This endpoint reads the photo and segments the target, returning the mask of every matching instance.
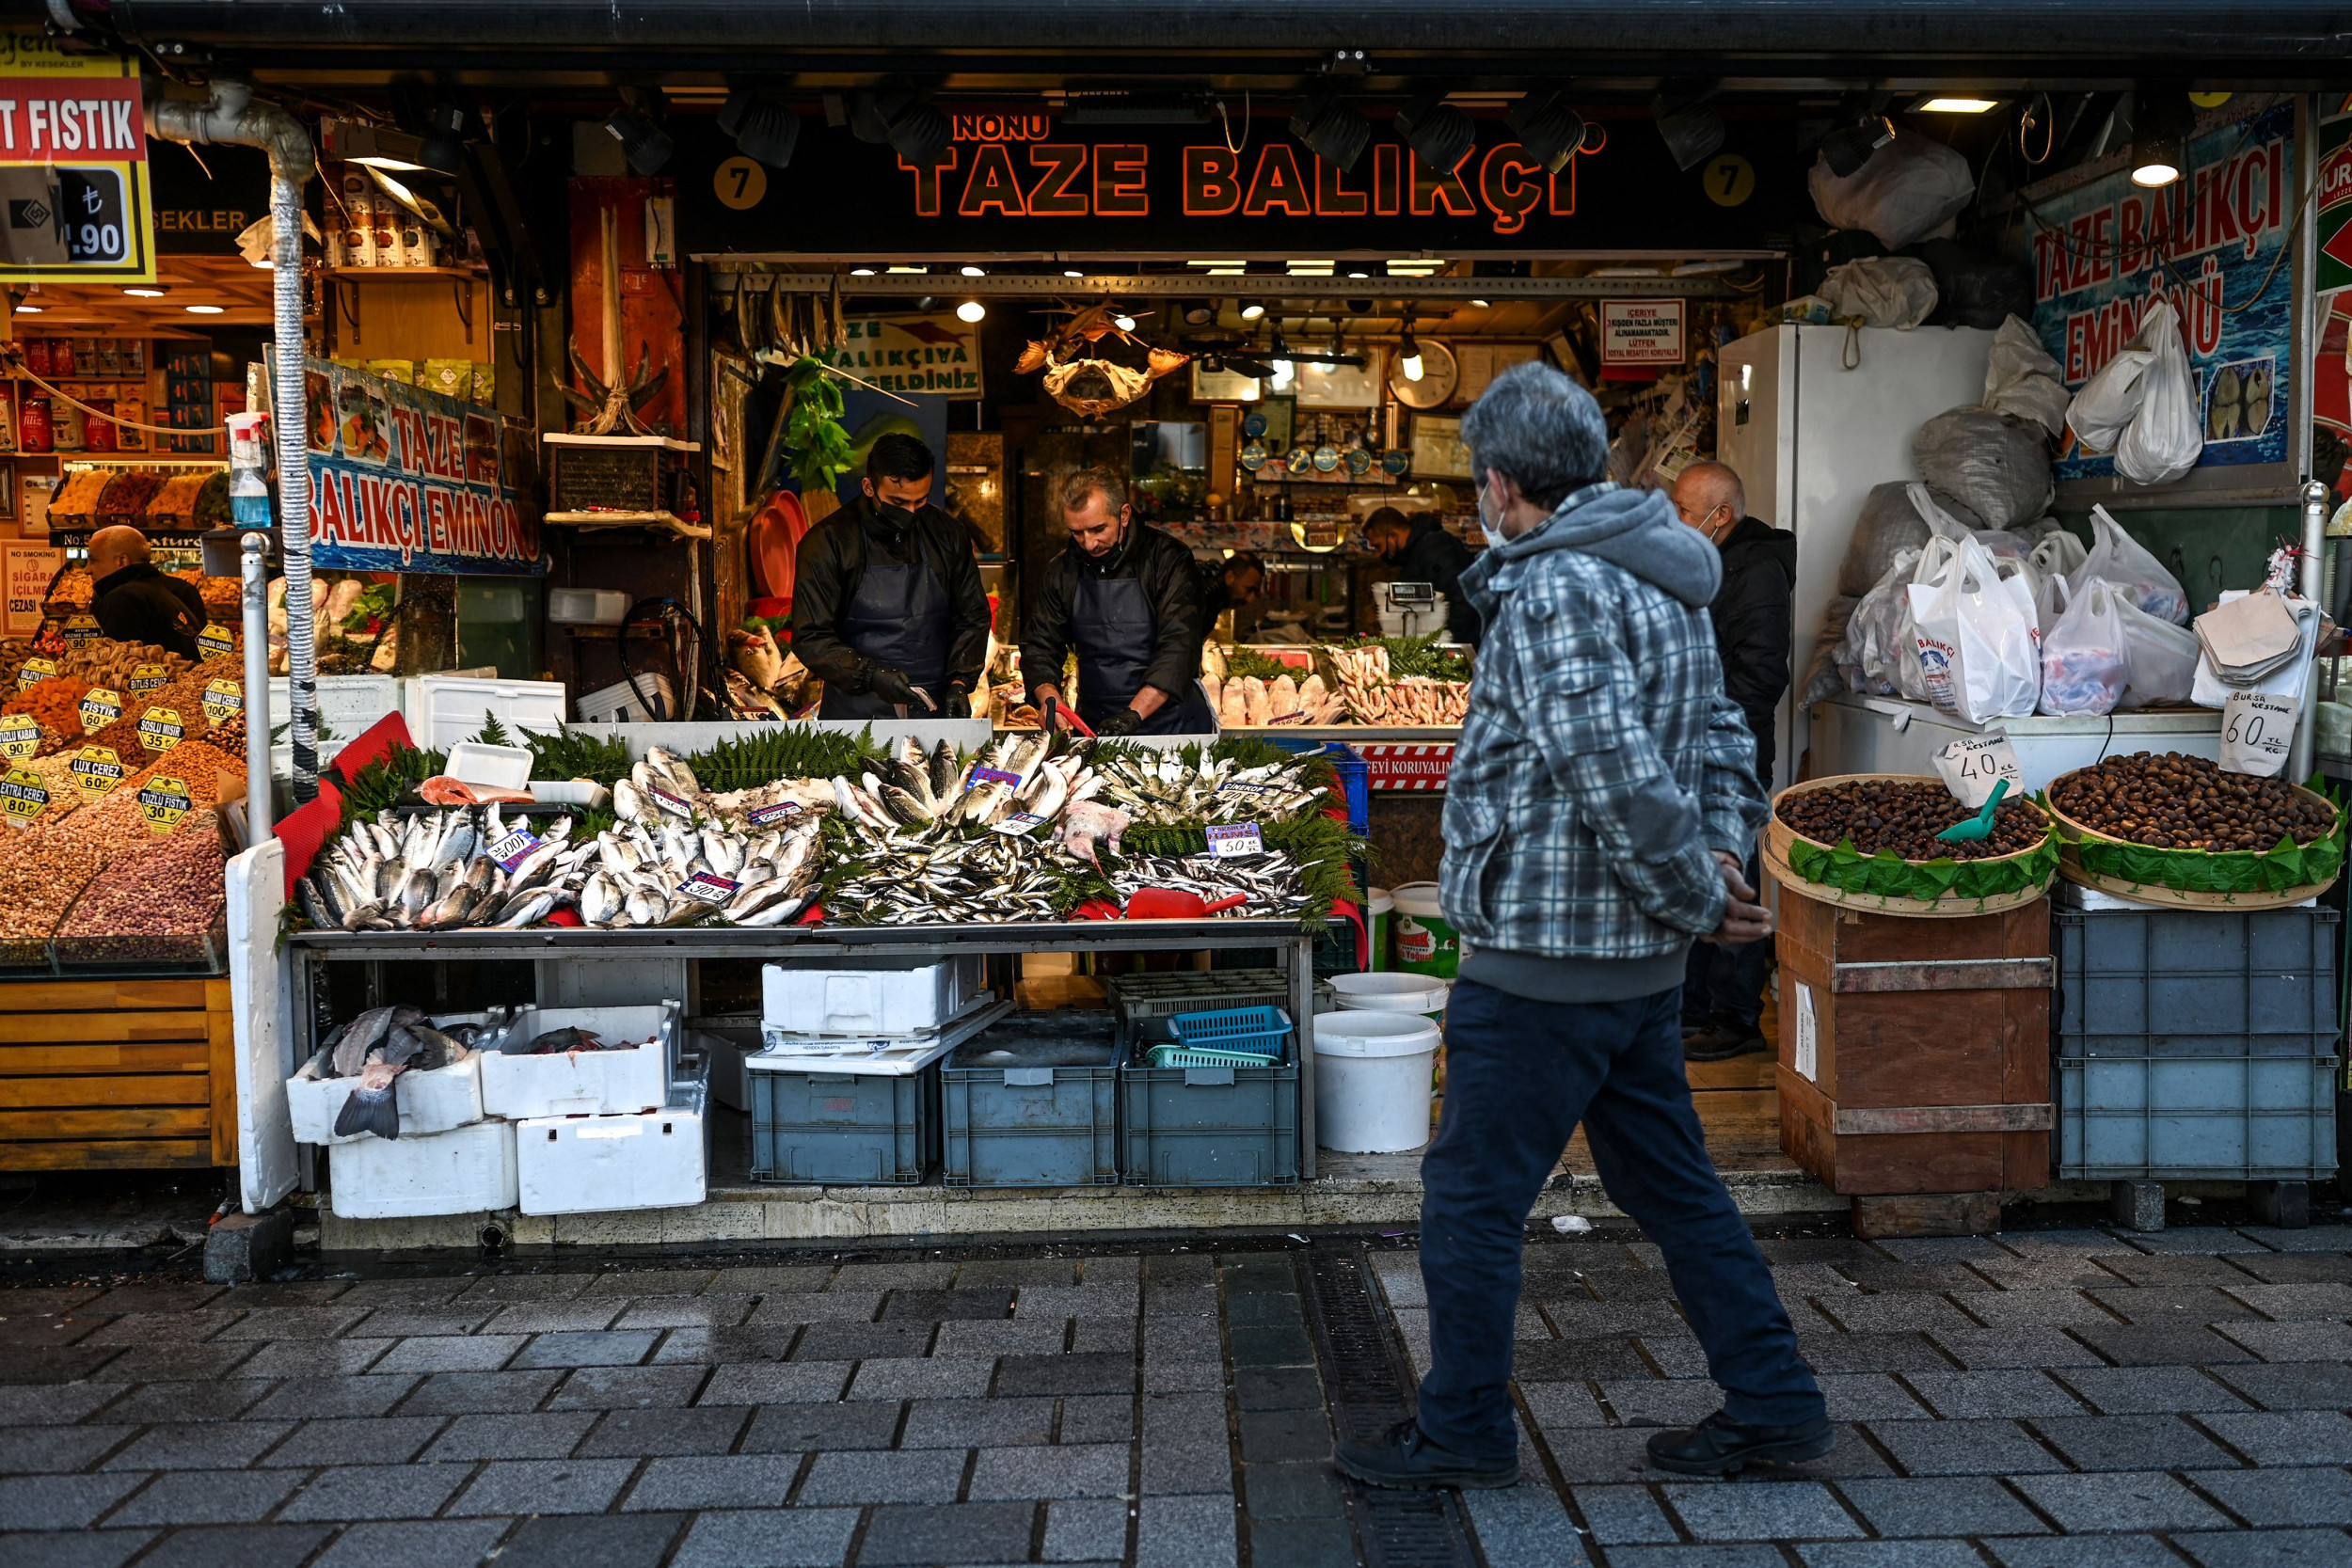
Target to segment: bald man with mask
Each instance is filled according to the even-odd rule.
[[[199,657],[197,638],[207,619],[200,594],[192,584],[167,575],[151,563],[148,539],[135,528],[119,525],[100,530],[89,539],[87,564],[94,583],[92,611],[105,636],[116,641],[152,644],[193,660]]]

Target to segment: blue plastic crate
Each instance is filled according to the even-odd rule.
[[[1121,1163],[1128,1183],[1151,1186],[1284,1186],[1299,1181],[1299,1068],[1295,1064],[1266,1068],[1226,1067],[1152,1068],[1128,1063],[1120,1069]]]
[[[1174,1044],[1189,1051],[1213,1051],[1264,1058],[1268,1065],[1281,1061],[1285,1041],[1293,1027],[1289,1015],[1281,1007],[1262,1006],[1175,1014],[1167,1021]]]
[[[1278,731],[1261,732],[1260,738],[1295,754],[1318,754],[1331,761],[1341,783],[1351,832],[1360,836],[1369,834],[1369,763],[1357,750],[1342,741],[1322,741],[1305,736],[1286,736]]]
[[[1117,1065],[1110,1023],[1101,1013],[1014,1014],[962,1047],[940,1069],[944,1126],[943,1182],[950,1186],[1031,1187],[1118,1184],[1120,1178],[1117,1130]]]
[[[2309,1180],[2328,1176],[2338,1167],[2335,1128],[2337,1057],[2242,1054],[2233,1057],[2183,1056],[2135,1059],[2110,1055],[2058,1059],[2056,1086],[2058,1110],[2058,1175],[2072,1180]]]
[[[936,1064],[914,1074],[859,1074],[754,1070],[748,1073],[753,1126],[752,1180],[802,1184],[918,1185],[940,1157],[940,1078]]]

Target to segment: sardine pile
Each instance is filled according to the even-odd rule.
[[[1292,917],[1302,913],[1308,906],[1302,868],[1290,855],[1270,849],[1255,855],[1221,858],[1207,854],[1183,857],[1136,855],[1124,861],[1108,878],[1123,903],[1142,888],[1164,888],[1195,893],[1210,903],[1242,894],[1248,901],[1218,915],[1235,918]]]
[[[1288,820],[1315,803],[1325,790],[1303,784],[1304,762],[1240,768],[1232,759],[1217,760],[1204,770],[1195,770],[1171,752],[1162,752],[1156,759],[1104,756],[1096,764],[1101,796],[1128,812],[1134,823],[1147,825]]]
[[[302,1072],[313,1080],[358,1077],[358,1082],[339,1113],[332,1131],[340,1137],[367,1132],[385,1139],[398,1139],[399,1129],[393,1082],[405,1070],[432,1071],[464,1060],[474,1050],[481,1025],[456,1022],[444,1031],[432,1027],[424,1011],[412,1006],[399,1005],[367,1010],[328,1034]]]

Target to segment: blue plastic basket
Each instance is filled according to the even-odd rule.
[[[1231,1065],[1232,1057],[1246,1056],[1269,1066],[1282,1060],[1285,1040],[1293,1026],[1288,1014],[1279,1006],[1259,1006],[1171,1015],[1167,1022],[1176,1049],[1187,1053],[1218,1053],[1216,1062],[1171,1063],[1154,1065]]]
[[[1369,836],[1369,763],[1356,749],[1344,743],[1334,741],[1327,744],[1322,754],[1332,763],[1343,787],[1351,832],[1359,836]]]

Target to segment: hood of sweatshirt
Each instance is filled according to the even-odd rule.
[[[1571,493],[1547,520],[1519,536],[1489,548],[1471,570],[1479,574],[1481,587],[1514,563],[1552,550],[1576,549],[1624,569],[1692,609],[1704,609],[1712,601],[1722,581],[1722,557],[1712,541],[1680,521],[1664,491],[1629,490],[1608,481]]]

